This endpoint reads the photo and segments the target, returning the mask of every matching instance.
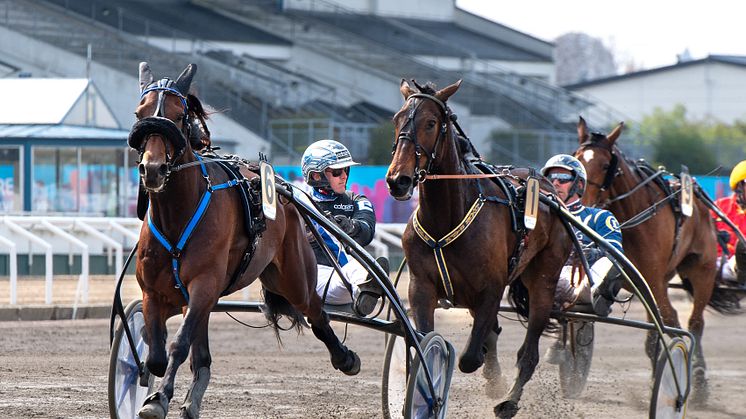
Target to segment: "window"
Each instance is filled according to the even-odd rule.
[[[79,207],[78,198],[80,172],[78,162],[78,148],[57,148],[35,147],[33,151],[33,163],[32,176],[34,184],[32,191],[32,211],[47,212],[77,212]]]
[[[21,172],[20,147],[0,147],[0,208],[4,212],[21,211],[23,207],[23,200],[21,194],[22,187],[21,182]]]

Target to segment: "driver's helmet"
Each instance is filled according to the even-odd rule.
[[[730,175],[729,183],[732,190],[735,190],[740,182],[746,179],[746,160],[745,160],[738,163],[733,169]]]
[[[569,191],[569,196],[571,196],[577,192],[579,196],[583,195],[585,190],[585,186],[587,182],[587,176],[586,171],[582,163],[578,159],[573,156],[565,154],[559,154],[552,157],[548,160],[540,171],[543,176],[547,176],[551,168],[562,168],[571,172],[575,177],[572,185]],[[580,186],[578,180],[582,180]]]
[[[349,167],[360,164],[353,160],[349,151],[344,145],[334,140],[325,139],[312,143],[305,151],[301,159],[301,164],[302,174],[306,183],[312,187],[322,189],[329,189],[330,185],[326,177],[323,173],[327,168],[336,169],[345,169],[349,176]],[[322,173],[321,180],[313,180],[310,175],[313,172]]]

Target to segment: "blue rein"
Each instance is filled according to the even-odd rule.
[[[182,252],[193,232],[208,208],[213,192],[219,190],[230,188],[239,185],[240,180],[236,179],[232,179],[224,183],[218,185],[212,186],[205,164],[201,156],[193,151],[194,156],[198,159],[203,177],[207,184],[207,188],[202,196],[195,212],[188,223],[175,246],[171,244],[168,240],[157,228],[151,217],[151,211],[148,211],[147,220],[150,230],[157,239],[166,249],[171,254],[173,275],[176,283],[176,288],[180,289],[188,305],[189,302],[189,295],[179,275],[180,259]]]

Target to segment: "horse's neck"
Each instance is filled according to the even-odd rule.
[[[644,187],[623,199],[616,201],[612,204],[610,209],[620,221],[624,221],[638,214],[648,208],[653,204],[654,197],[650,196],[650,188]],[[620,157],[620,167],[623,174],[614,180],[610,189],[610,197],[612,199],[630,192],[644,180],[639,174],[635,167],[629,164]]]
[[[418,217],[429,233],[439,238],[446,234],[462,221],[464,217],[478,195],[476,187],[470,183],[476,180],[460,179],[445,179],[443,180],[427,180],[419,185],[419,208]],[[466,170],[456,150],[449,149],[449,152],[443,155],[433,174],[465,174]],[[451,144],[455,144],[450,138]]]
[[[179,235],[184,229],[197,208],[207,185],[201,173],[199,166],[193,166],[183,170],[172,173],[163,191],[156,193],[149,193],[151,217],[159,230],[171,240],[177,240]]]

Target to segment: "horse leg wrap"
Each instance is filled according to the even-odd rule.
[[[165,419],[168,412],[168,408],[169,402],[164,395],[159,392],[156,392],[147,397],[142,408],[139,410],[138,415],[140,419]]]
[[[184,418],[195,419],[199,418],[199,413],[202,399],[208,385],[210,377],[210,369],[207,367],[200,367],[194,377],[192,384],[186,395],[184,402],[181,407],[181,417]]]

